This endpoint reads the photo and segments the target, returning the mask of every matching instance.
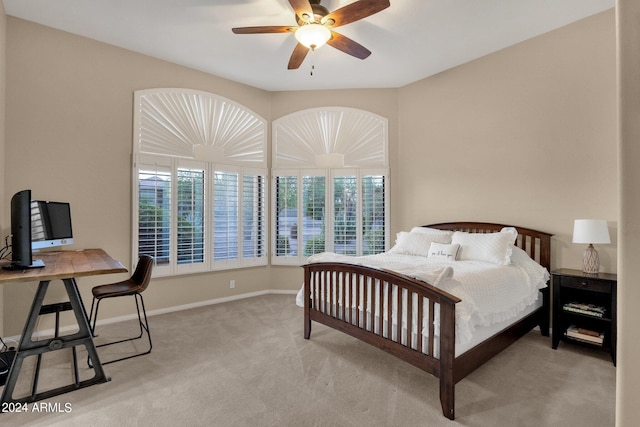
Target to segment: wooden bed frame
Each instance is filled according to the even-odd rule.
[[[439,378],[440,382],[440,399],[444,417],[454,420],[455,384],[535,327],[540,326],[542,335],[549,336],[549,288],[542,289],[543,305],[537,310],[457,357],[455,355],[455,314],[456,304],[460,299],[429,284],[398,273],[352,264],[325,262],[304,265],[304,339],[310,339],[312,320],[346,333],[383,350]],[[402,322],[384,322],[382,314],[376,319],[375,313],[387,313],[387,318],[392,319],[391,312],[394,303],[392,293],[382,292],[383,286],[368,285],[362,287],[363,295],[359,295],[361,287],[355,286],[355,298],[344,291],[356,283],[383,284],[394,285],[412,295],[428,299],[428,316],[429,333],[425,343],[420,331],[412,331],[412,322],[406,321],[406,336],[410,337],[417,332],[416,344],[409,338],[405,344],[396,338],[402,336]],[[518,237],[516,244],[541,265],[550,270],[550,234],[543,232],[516,226]],[[507,225],[473,222],[436,223],[424,226],[445,230],[486,233],[497,232]],[[411,304],[404,308],[400,301],[401,292],[397,291],[397,319],[404,315],[409,320],[413,316]],[[434,335],[434,305],[440,306],[440,328],[439,337]],[[354,310],[346,309],[362,297],[366,307]],[[418,326],[423,316],[423,304],[417,304]],[[434,349],[439,344],[440,357],[434,357]],[[367,293],[379,292],[377,296],[371,295],[367,298]],[[420,351],[426,347],[427,352]],[[403,309],[409,313],[401,313]]]

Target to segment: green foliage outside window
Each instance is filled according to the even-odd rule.
[[[308,257],[309,256],[320,253],[325,251],[325,240],[324,236],[320,236],[312,238],[307,240],[305,245],[304,252],[304,256]]]

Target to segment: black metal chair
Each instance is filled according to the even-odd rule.
[[[148,338],[149,344],[149,350],[102,363],[103,365],[151,353],[152,344],[146,312],[143,299],[141,293],[148,288],[151,277],[153,265],[153,257],[145,255],[141,255],[136,268],[130,279],[115,283],[96,286],[92,289],[93,299],[91,308],[90,321],[92,334],[95,336],[95,330],[100,302],[104,299],[126,296],[134,296],[136,303],[140,332],[138,336],[101,344],[96,346],[97,348],[135,340],[142,338],[145,331]],[[142,312],[143,316],[141,316],[140,307],[142,307]]]

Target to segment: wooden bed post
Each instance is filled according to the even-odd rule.
[[[455,347],[455,305],[448,301],[441,300],[440,305],[440,373],[439,377],[440,381],[440,398],[443,415],[452,420],[455,418],[455,388],[454,369]]]
[[[304,338],[309,340],[311,332],[311,326],[310,307],[312,302],[311,299],[311,272],[309,268],[305,268],[304,291]]]

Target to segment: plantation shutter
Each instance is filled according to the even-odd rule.
[[[138,255],[149,255],[155,258],[156,266],[169,265],[171,258],[171,197],[172,179],[171,166],[157,165],[140,165],[138,172],[138,195],[139,199],[138,220]]]
[[[305,263],[309,256],[324,251],[335,252],[348,255],[367,255],[383,252],[388,248],[389,200],[388,119],[364,110],[342,107],[319,107],[294,112],[274,120],[272,126],[272,159],[273,191],[276,198],[272,212],[273,234],[271,264],[298,265]]]
[[[357,246],[359,242],[358,237],[358,214],[359,210],[358,206],[359,198],[357,182],[357,176],[335,176],[333,180],[333,243],[334,247],[333,251],[337,253],[355,255],[359,253]]]
[[[386,234],[385,223],[386,213],[385,208],[386,204],[385,197],[386,192],[384,175],[365,175],[362,179],[362,243],[363,247],[362,252],[363,255],[369,255],[379,253],[385,251]]]
[[[245,173],[243,176],[243,188],[242,192],[243,196],[242,213],[242,247],[243,259],[245,263],[255,259],[265,257],[266,253],[264,244],[266,237],[266,222],[265,177],[259,174]]]
[[[214,175],[214,203],[213,250],[214,262],[225,262],[238,260],[239,238],[238,232],[239,228],[238,218],[239,200],[238,194],[239,188],[238,173],[215,170]]]
[[[295,256],[297,252],[298,226],[298,176],[285,176],[276,176],[274,194],[276,195],[275,220],[275,227],[276,245],[275,256],[280,257]]]
[[[298,227],[299,243],[301,245],[300,252],[306,257],[325,251],[325,228],[326,224],[325,220],[326,208],[326,176],[304,176],[302,181],[303,185],[302,204],[301,211],[298,216],[303,228]]]
[[[265,184],[267,169],[267,121],[249,109],[231,100],[208,92],[179,88],[153,88],[134,92],[132,216],[132,263],[136,264],[138,254],[147,253],[156,258],[154,277],[263,265],[268,263],[266,248],[268,196]]]
[[[178,265],[193,264],[204,264],[205,258],[205,170],[201,168],[178,168],[177,173],[178,184],[177,189],[177,261]]]

